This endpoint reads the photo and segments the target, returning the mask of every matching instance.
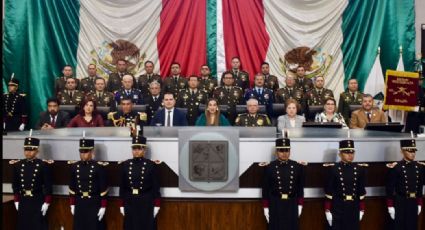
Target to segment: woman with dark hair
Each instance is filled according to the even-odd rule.
[[[103,119],[101,115],[98,112],[96,108],[96,103],[97,102],[92,99],[85,99],[81,104],[80,109],[81,107],[79,114],[76,115],[70,122],[67,127],[103,127],[104,125]]]
[[[343,117],[340,113],[336,112],[337,110],[336,105],[336,101],[334,98],[330,97],[325,100],[324,109],[320,114],[316,114],[315,121],[316,122],[333,122],[340,123],[344,129],[348,129],[348,127]]]
[[[215,98],[210,98],[207,103],[207,105],[204,113],[199,116],[196,122],[195,126],[230,126],[230,124],[228,120],[221,114],[219,109],[218,102]]]
[[[286,114],[278,117],[278,130],[281,131],[284,129],[293,128],[301,128],[303,123],[304,121],[305,123],[305,117],[303,116],[297,115],[297,113],[300,109],[300,106],[298,102],[294,99],[288,99],[285,103],[285,108]]]

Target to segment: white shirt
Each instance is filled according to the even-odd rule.
[[[171,111],[170,116],[170,125],[169,127],[173,127],[173,120],[174,108],[170,110],[166,109],[165,108],[165,113],[164,126],[166,126],[167,128],[168,118],[168,111]]]

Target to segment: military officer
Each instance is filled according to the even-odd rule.
[[[144,157],[147,146],[145,137],[137,135],[132,138],[132,150],[133,158],[120,163],[121,169],[120,177],[121,179],[119,190],[120,204],[120,211],[124,218],[124,230],[142,229],[151,230],[155,229],[155,222],[154,220],[159,211],[161,198],[159,177],[157,164],[161,162],[154,162]]]
[[[239,114],[235,121],[235,126],[253,127],[262,126],[271,126],[271,123],[269,117],[265,114],[260,114],[258,113],[259,107],[258,99],[252,98],[247,101],[247,109],[248,113]]]
[[[238,86],[234,86],[234,84],[235,78],[233,73],[229,71],[228,71],[224,73],[223,74],[223,78],[224,85],[222,86],[216,87],[213,92],[213,97],[217,99],[219,105],[225,105],[229,106],[227,117],[229,121],[230,121],[233,125],[236,117],[236,105],[242,104],[243,100],[243,89]]]
[[[155,81],[154,81],[149,84],[149,86],[150,96],[146,97],[144,101],[146,105],[147,120],[147,124],[150,124],[151,119],[153,118],[155,114],[162,106],[163,95],[161,93],[161,87],[159,82]]]
[[[262,191],[262,195],[264,214],[269,224],[268,229],[272,230],[275,229],[299,229],[299,216],[301,215],[304,201],[304,187],[305,181],[304,168],[307,163],[303,162],[297,162],[290,159],[290,139],[286,138],[276,139],[276,155],[277,159],[273,161],[265,167]]]
[[[135,134],[136,130],[140,129],[141,127],[146,125],[147,119],[147,114],[144,112],[137,112],[133,111],[133,103],[130,97],[123,97],[125,98],[121,99],[120,106],[121,104],[121,109],[116,112],[110,112],[107,117],[108,119],[107,125],[109,126],[122,127],[130,127],[133,136]]]
[[[325,189],[325,194],[326,198],[325,205],[325,214],[328,222],[332,229],[341,229],[348,230],[360,228],[360,222],[364,214],[365,206],[364,199],[366,194],[365,185],[365,168],[368,164],[353,163],[355,150],[353,140],[343,140],[339,142],[339,154],[341,161],[334,164],[324,164],[325,167],[329,167],[329,172]]]
[[[240,69],[241,65],[241,62],[239,57],[233,57],[231,61],[232,69],[233,70],[228,70],[233,73],[235,80],[233,84],[243,89],[243,92],[250,88],[250,82],[249,75],[247,72]],[[223,85],[224,81],[224,74],[227,72],[224,72],[221,79],[221,85]]]
[[[87,94],[91,92],[95,91],[95,81],[97,77],[96,71],[97,71],[96,65],[94,64],[89,64],[88,67],[88,77],[84,78],[80,81],[79,88],[79,90]]]
[[[58,95],[58,93],[66,89],[66,80],[73,77],[73,71],[72,66],[68,65],[65,65],[63,68],[62,72],[63,76],[59,77],[55,80],[55,95]],[[74,78],[76,82],[76,86],[78,86],[79,82],[79,80],[75,78]]]
[[[136,104],[144,104],[143,100],[143,96],[140,90],[134,88],[133,82],[133,78],[131,75],[127,74],[123,76],[122,81],[122,88],[118,91],[115,94],[115,100],[117,104],[120,104],[120,102],[124,97],[129,98],[131,98],[133,103]]]
[[[144,98],[150,96],[149,91],[149,84],[154,81],[159,82],[157,83],[161,84],[162,80],[161,76],[158,74],[156,74],[152,71],[154,71],[154,64],[152,61],[148,60],[149,61],[146,61],[144,65],[145,72],[146,73],[139,76],[137,82],[137,88],[141,91]]]
[[[279,83],[277,77],[273,75],[270,75],[270,70],[269,63],[267,62],[263,62],[261,65],[261,72],[265,78],[265,87],[274,91],[278,90],[279,86]]]
[[[361,105],[362,103],[363,94],[358,90],[358,83],[357,79],[353,78],[350,78],[348,82],[348,87],[346,91],[341,93],[340,96],[338,106],[338,112],[342,114],[344,118],[345,121],[350,122],[351,115],[349,106],[352,105]]]
[[[317,76],[314,85],[315,83],[314,88],[306,92],[306,99],[308,106],[324,105],[325,104],[325,100],[334,96],[332,90],[325,88],[324,87],[324,77],[322,76]]]
[[[12,187],[14,195],[14,201],[15,207],[18,212],[17,217],[17,230],[24,230],[32,229],[37,230],[47,230],[48,228],[46,214],[51,201],[52,185],[50,165],[53,161],[42,160],[37,158],[40,141],[39,139],[31,137],[31,129],[29,137],[25,138],[24,145],[24,151],[25,159],[21,160],[12,160],[8,163],[13,166],[13,178]]]
[[[415,157],[417,149],[416,146],[416,142],[414,139],[400,140],[401,152],[403,158],[401,161],[387,164],[388,169],[389,168],[386,187],[388,212],[389,212],[390,216],[394,221],[394,229],[414,230],[418,229],[418,216],[422,210],[423,198],[423,186],[425,179],[425,163],[415,161]]]
[[[17,78],[12,78],[8,84],[8,93],[3,94],[3,123],[4,121],[3,127],[5,131],[18,131],[18,130],[22,131],[24,130],[28,120],[25,103],[26,94],[19,94],[18,92],[19,82]]]
[[[267,115],[270,117],[273,113],[273,107],[272,107],[274,99],[273,92],[271,89],[265,88],[265,79],[264,75],[260,74],[257,74],[254,78],[254,83],[255,87],[251,89],[247,90],[244,97],[246,101],[250,99],[250,98],[254,98],[258,100],[259,104],[265,106],[267,111]]]
[[[95,79],[95,90],[87,94],[86,98],[96,101],[98,107],[99,106],[104,106],[109,107],[113,110],[117,109],[116,108],[116,103],[114,98],[114,94],[110,92],[105,90],[106,83],[104,78],[99,77]]]
[[[107,84],[107,91],[111,92],[115,94],[117,91],[121,89],[122,83],[122,78],[126,75],[131,75],[133,79],[133,86],[135,86],[137,82],[133,75],[130,74],[127,70],[127,61],[123,59],[118,59],[120,60],[117,60],[116,68],[117,72],[111,73],[109,76]]]
[[[175,99],[176,98],[177,98],[179,92],[187,88],[187,79],[179,74],[181,74],[181,68],[179,63],[175,62],[171,64],[171,73],[172,75],[165,78],[163,82],[162,91],[163,93],[168,92],[174,93],[173,94]]]
[[[59,100],[61,105],[79,105],[84,98],[84,94],[78,90],[76,90],[76,79],[72,78],[67,78],[66,81],[66,85],[64,90],[60,91],[57,95],[58,100]]]
[[[296,70],[296,77],[295,81],[296,83],[296,87],[302,89],[304,93],[312,89],[313,87],[313,81],[305,76],[306,70],[305,72],[305,67],[301,66],[298,66]]]
[[[80,230],[87,229],[94,230],[105,229],[105,223],[103,219],[106,210],[108,189],[106,172],[105,167],[109,164],[106,162],[96,162],[94,159],[94,140],[82,138],[79,142],[80,161],[67,161],[71,165],[70,180],[69,184],[70,206],[71,212],[73,216],[73,229]]]
[[[208,97],[212,97],[212,94],[214,89],[217,85],[217,79],[212,76],[211,75],[211,71],[208,65],[202,65],[201,68],[200,73],[201,71],[201,77],[200,81],[199,88],[207,93]]]
[[[301,113],[305,112],[306,108],[304,93],[302,89],[297,88],[295,84],[295,80],[293,76],[287,76],[285,82],[286,82],[286,86],[282,88],[279,88],[275,93],[275,102],[278,103],[284,103],[289,99],[294,99],[300,104],[301,108]]]
[[[208,97],[207,93],[204,91],[199,89],[199,78],[195,75],[191,75],[188,79],[188,89],[183,90],[179,93],[177,98],[176,107],[183,108],[188,108],[187,115],[188,125],[194,126],[199,114],[199,104],[206,104]]]

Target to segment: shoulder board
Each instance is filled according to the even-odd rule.
[[[396,162],[392,162],[394,163],[390,163],[386,164],[386,167],[390,168],[394,168],[398,163]]]
[[[308,162],[304,161],[297,161],[297,163],[303,165],[303,166],[307,166],[308,164]]]
[[[257,164],[259,165],[257,166],[264,167],[270,164],[270,162],[261,162]]]
[[[237,115],[239,116],[237,117],[246,116],[247,116],[247,113],[242,113]]]
[[[369,165],[365,163],[359,163],[356,165],[364,167],[368,167]]]
[[[417,163],[421,165],[425,166],[425,162],[422,162],[418,161]]]
[[[138,112],[140,120],[145,121],[147,121],[147,114],[144,112]]]
[[[110,163],[108,162],[106,162],[98,161],[97,163],[102,166],[106,166]]]
[[[213,89],[215,90],[221,88],[221,86],[217,86]]]
[[[323,166],[326,167],[334,166],[336,164],[332,163],[324,163]]]
[[[48,164],[53,164],[54,162],[54,160],[50,160],[52,159],[48,160],[43,160],[43,162],[46,162]]]
[[[73,164],[77,162],[78,161],[73,160],[69,160],[68,162],[67,160],[67,164]]]
[[[162,163],[162,161],[158,160],[153,160],[154,163],[158,165]]]
[[[12,165],[20,161],[21,160],[10,160],[9,163],[10,164]]]
[[[24,97],[27,95],[25,93],[20,93],[22,94],[18,94],[21,96]]]
[[[107,116],[108,119],[113,119],[114,114],[118,112],[109,112]]]
[[[242,90],[242,88],[238,86],[234,86],[234,88],[241,90]]]

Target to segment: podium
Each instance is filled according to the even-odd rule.
[[[391,122],[389,123],[369,123],[366,125],[365,130],[383,131],[392,132],[401,132],[404,126],[398,122]]]
[[[306,127],[321,128],[332,128],[341,129],[343,125],[337,122],[304,122],[302,127]]]

